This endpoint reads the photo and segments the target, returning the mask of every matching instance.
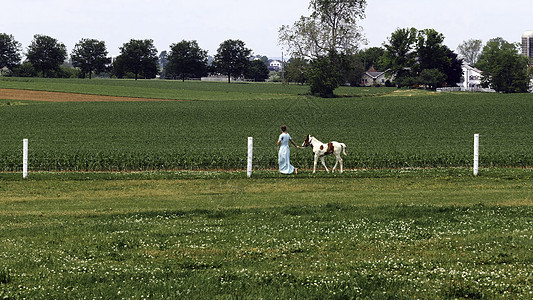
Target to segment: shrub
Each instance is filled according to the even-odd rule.
[[[30,62],[25,62],[23,63],[14,69],[13,75],[17,77],[37,77],[38,75],[38,73]]]

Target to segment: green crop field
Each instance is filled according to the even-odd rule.
[[[28,79],[0,78],[0,89],[20,89],[179,100],[185,101],[127,102],[42,102],[0,99],[0,299],[533,299],[533,121],[533,95],[444,93],[378,88],[338,88],[336,99],[321,99],[308,95],[308,87],[271,84],[238,84],[164,81]],[[277,172],[277,142],[280,124],[285,124],[298,144],[309,133],[324,141],[337,140],[348,145],[345,174],[311,173],[312,150],[291,148],[291,162],[304,170],[298,175],[283,176]],[[472,177],[473,134],[480,133],[481,176]],[[245,175],[247,136],[254,137],[254,174],[250,180]],[[30,175],[26,180],[20,175],[23,138],[30,142]]]
[[[2,131],[0,138],[0,171],[20,171],[22,139],[28,138],[30,142],[30,170],[71,171],[210,169],[241,169],[245,167],[247,137],[254,137],[254,168],[259,169],[272,169],[277,167],[276,143],[280,124],[286,124],[294,140],[300,144],[308,133],[325,142],[335,140],[343,142],[348,146],[348,155],[344,161],[347,168],[463,167],[472,165],[473,134],[481,134],[481,167],[498,166],[521,167],[533,165],[533,95],[473,94],[440,94],[428,92],[374,88],[340,88],[337,93],[343,96],[335,99],[321,99],[307,95],[307,87],[272,84],[240,84],[158,81],[100,80],[4,79],[0,83],[0,88],[17,88],[107,95],[149,97],[163,99],[176,99],[189,101],[51,103],[24,101],[0,100],[0,124]],[[300,150],[292,149],[291,158],[295,166],[305,169],[311,167],[312,157],[310,149]]]

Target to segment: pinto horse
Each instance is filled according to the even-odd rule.
[[[344,172],[343,171],[343,160],[341,157],[341,152],[345,155],[347,155],[346,150],[346,144],[333,141],[326,144],[321,142],[312,136],[307,135],[301,147],[306,147],[310,145],[314,154],[314,164],[313,173],[316,173],[317,159],[321,158],[322,163],[328,173],[329,171],[324,160],[324,156],[330,154],[334,154],[336,158],[336,162],[332,170],[333,173],[338,163],[340,163],[340,173]]]

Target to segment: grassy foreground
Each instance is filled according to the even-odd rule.
[[[375,299],[496,298],[531,299],[533,295],[533,189],[532,170],[506,169],[483,169],[480,177],[471,177],[469,169],[429,169],[425,170],[364,170],[347,172],[341,176],[321,173],[313,176],[307,172],[297,176],[280,176],[276,172],[260,171],[248,180],[243,172],[82,173],[33,173],[28,180],[20,180],[20,174],[0,173],[0,299],[74,299],[97,298],[105,299],[178,298],[218,299],[238,298],[253,299],[304,298],[308,299],[369,298]]]

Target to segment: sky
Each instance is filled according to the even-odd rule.
[[[209,55],[215,55],[219,44],[228,39],[241,39],[254,54],[280,58],[283,50],[278,43],[278,31],[281,25],[291,25],[303,15],[309,16],[309,0],[159,0],[4,0],[1,6],[0,33],[11,34],[21,44],[24,54],[36,33],[51,36],[66,45],[69,55],[77,42],[84,38],[91,38],[104,41],[111,56],[120,54],[119,48],[131,39],[152,39],[158,51],[169,50],[171,44],[186,40],[196,40],[201,48],[207,50]],[[360,48],[381,46],[396,29],[410,27],[421,29],[432,28],[446,36],[444,43],[454,51],[461,42],[471,39],[481,39],[485,44],[490,38],[501,37],[510,42],[520,42],[522,33],[527,30],[533,30],[532,0],[510,0],[506,1],[484,0],[367,0],[366,16],[360,23],[368,43]]]

